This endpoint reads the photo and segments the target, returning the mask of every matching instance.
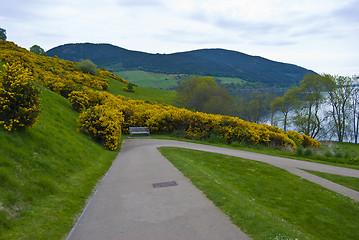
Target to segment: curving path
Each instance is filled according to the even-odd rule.
[[[148,240],[183,239],[199,240],[232,239],[250,239],[240,229],[230,222],[229,218],[224,214],[210,201],[186,178],[168,161],[158,152],[157,147],[168,146],[179,147],[199,150],[229,155],[268,163],[281,168],[353,199],[359,201],[359,193],[347,188],[301,170],[302,169],[318,171],[359,178],[359,170],[338,167],[254,153],[211,146],[177,141],[149,139],[130,139],[123,142],[121,151],[69,235],[67,239],[79,240],[104,239],[139,240],[144,239]],[[178,185],[166,187],[154,188],[152,184],[166,182],[175,181]]]

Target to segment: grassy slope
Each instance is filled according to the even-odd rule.
[[[354,190],[359,192],[359,178],[351,177],[344,176],[326,173],[320,172],[315,171],[305,170],[306,171],[313,174],[331,181],[347,187]]]
[[[326,189],[280,169],[267,164],[218,154],[208,153],[186,149],[170,148],[160,148],[161,153],[168,159],[218,206],[230,217],[232,221],[243,229],[254,239],[359,239],[359,233],[357,229],[359,220],[359,203],[343,196],[332,192]]]
[[[169,75],[161,74],[152,74],[142,71],[125,71],[121,72],[115,73],[122,78],[127,80],[132,83],[134,83],[141,87],[152,88],[162,89],[166,89],[173,88],[177,86],[177,83],[173,77]]]
[[[88,137],[76,131],[77,125],[78,113],[72,110],[68,100],[54,93],[42,88],[42,111],[37,124],[31,129],[18,132],[8,132],[0,127],[0,235],[0,239],[60,239],[68,233],[73,225],[75,216],[81,212],[86,200],[100,177],[107,171],[118,152],[108,151]]]
[[[137,70],[139,71],[126,71],[115,73],[119,76],[124,79],[128,80],[128,81],[136,84],[141,87],[161,89],[171,89],[175,88],[178,84],[176,80],[173,75],[163,74],[151,74],[147,72],[141,71]],[[244,80],[239,78],[223,77],[217,77],[215,78],[219,80],[224,84],[231,84],[229,83],[241,84],[248,83]]]
[[[131,93],[123,91],[122,88],[126,86],[126,84],[120,82],[112,79],[109,79],[109,87],[108,92],[116,96],[119,95],[124,95],[125,97],[129,97],[133,99],[145,100],[149,100],[153,102],[157,102],[162,101],[165,103],[172,104],[172,106],[175,102],[176,96],[176,92],[174,91],[168,91],[164,90],[154,89],[139,87],[135,87],[136,92],[135,93]]]
[[[223,83],[225,84],[227,83],[231,83],[242,84],[246,83],[246,81],[240,78],[223,77],[222,77],[215,77],[218,79]]]

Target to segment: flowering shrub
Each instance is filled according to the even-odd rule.
[[[80,92],[73,92],[69,99],[75,109],[75,105],[83,101],[82,108],[86,108],[97,105],[106,105],[123,113],[124,121],[122,125],[123,133],[128,133],[128,127],[133,126],[146,126],[154,133],[170,133],[176,131],[183,132],[186,138],[194,139],[198,139],[208,138],[212,133],[217,135],[229,143],[236,141],[252,144],[262,144],[268,146],[276,146],[284,149],[297,150],[297,144],[308,146],[318,146],[319,142],[307,136],[294,132],[287,133],[277,127],[270,126],[265,124],[260,124],[253,123],[234,117],[190,111],[182,108],[178,108],[164,104],[150,103],[140,100],[136,100],[128,99],[122,96],[115,97],[109,93],[95,91],[86,88]]]
[[[302,137],[303,135],[303,141],[302,143],[303,147],[313,147],[320,148],[321,145],[320,142],[315,140],[307,135],[303,134]]]
[[[6,130],[10,131],[25,127],[32,127],[37,122],[37,118],[40,112],[40,100],[39,96],[40,91],[31,83],[33,79],[29,71],[16,61],[10,64],[8,63],[4,65],[4,71],[0,79],[0,123]]]
[[[28,76],[32,76],[34,80],[40,83],[51,90],[59,93],[68,98],[74,109],[80,112],[85,111],[80,115],[79,124],[79,129],[101,142],[109,149],[116,149],[119,140],[118,133],[122,127],[123,133],[128,133],[128,126],[147,126],[154,133],[170,133],[175,131],[183,133],[186,138],[197,139],[209,138],[213,133],[229,143],[236,141],[252,144],[262,144],[268,146],[277,146],[282,148],[295,150],[299,144],[305,147],[321,147],[319,142],[305,135],[292,131],[286,132],[276,127],[248,122],[235,117],[194,112],[181,108],[145,101],[128,99],[122,96],[114,96],[106,92],[90,90],[89,86],[98,90],[104,90],[108,88],[108,81],[109,77],[130,85],[127,81],[110,72],[103,70],[98,70],[98,75],[94,76],[75,69],[75,63],[69,61],[61,60],[56,57],[52,58],[36,55],[10,42],[0,41],[0,60],[9,63],[18,62],[29,71]]]
[[[78,122],[79,126],[78,130],[87,134],[97,141],[101,143],[110,150],[116,150],[120,141],[121,137],[121,126],[123,122],[123,118],[122,113],[115,108],[105,105],[98,105],[88,109],[84,112],[80,114]]]
[[[114,79],[128,84],[128,82],[119,77],[114,74],[107,71],[99,70],[97,75],[92,75],[75,69],[77,63],[65,60],[61,60],[56,57],[47,57],[38,55],[18,46],[11,42],[0,40],[0,60],[7,63],[20,62],[22,66],[29,70],[35,81],[40,83],[51,90],[67,97],[71,91],[80,89],[78,85],[82,85],[94,88],[100,90],[105,90],[109,88],[107,76]]]
[[[134,86],[138,86],[137,85],[132,83],[128,83],[127,87],[123,87],[122,90],[126,92],[130,92],[134,93],[135,91]]]
[[[73,91],[69,94],[68,99],[76,111],[80,112],[86,109],[97,105],[101,105],[106,103],[108,99],[115,99],[115,98],[112,94],[105,92],[94,91],[88,88],[85,87],[81,90],[77,91]]]
[[[292,140],[298,144],[303,146],[304,147],[310,147],[310,148],[314,147],[319,148],[321,145],[319,141],[317,141],[310,137],[304,134],[302,135],[299,133],[295,131],[288,131],[288,135]]]

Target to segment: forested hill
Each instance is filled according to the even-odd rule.
[[[206,75],[220,77],[237,77],[249,82],[263,83],[270,86],[287,87],[299,83],[307,72],[313,72],[307,69],[291,64],[282,63],[273,61],[257,56],[252,56],[242,53],[234,51],[222,49],[205,49],[169,54],[153,54],[142,52],[129,50],[108,44],[77,43],[79,44],[67,44],[50,49],[47,53],[48,56],[58,56],[59,58],[74,61],[78,61],[82,59],[90,59],[100,67],[102,66],[111,71],[116,72],[126,70],[141,70],[160,73]]]

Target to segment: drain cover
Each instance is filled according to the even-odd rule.
[[[178,184],[174,181],[168,181],[170,182],[166,182],[156,183],[152,184],[154,188],[159,188],[164,187],[175,186]]]

